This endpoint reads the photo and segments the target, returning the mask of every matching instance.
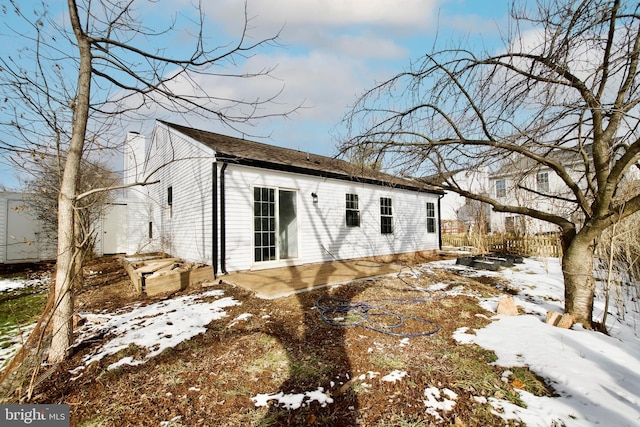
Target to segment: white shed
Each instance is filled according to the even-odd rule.
[[[164,122],[157,122],[144,164],[144,175],[160,182],[145,188],[147,198],[146,209],[138,211],[137,223],[148,223],[147,236],[139,236],[138,246],[160,251],[191,261],[214,265],[214,274],[255,269],[261,269],[338,260],[431,251],[440,249],[439,200],[443,193],[423,184],[357,166],[341,160],[231,137]]]
[[[57,236],[53,233],[47,233],[40,222],[36,217],[28,194],[16,192],[0,192],[0,264],[23,263],[56,260]],[[105,206],[102,215],[95,224],[96,242],[94,249],[97,255],[103,255],[123,253],[134,253],[143,250],[138,244],[141,234],[146,236],[145,229],[147,223],[135,222],[145,208],[138,199],[120,199]]]
[[[43,230],[42,226],[35,216],[32,207],[24,193],[10,192],[0,192],[0,263],[12,263],[35,262],[55,259],[56,253],[55,236],[48,236]]]

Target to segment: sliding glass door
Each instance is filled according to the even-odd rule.
[[[268,187],[254,187],[254,262],[273,261],[296,258],[298,257],[297,205],[297,192],[293,190],[286,190]]]

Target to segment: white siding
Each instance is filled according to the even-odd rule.
[[[439,249],[439,233],[426,233],[426,201],[432,202],[437,206],[438,196],[430,193],[420,193],[367,184],[359,184],[345,181],[239,166],[230,164],[225,173],[226,202],[226,271],[235,271],[261,267],[253,262],[253,187],[272,187],[296,190],[298,194],[299,258],[297,263],[309,263],[421,251]],[[392,198],[394,233],[385,235],[380,233],[380,197]],[[346,193],[358,194],[361,222],[359,227],[347,227],[345,221]],[[318,194],[318,203],[313,203],[311,193]],[[280,263],[270,263],[269,266],[281,265],[292,261],[284,261]]]
[[[158,125],[149,150],[145,173],[151,173],[149,181],[161,181],[145,188],[151,201],[148,210],[149,221],[153,223],[153,239],[147,241],[146,249],[154,251],[163,251],[193,261],[207,263],[212,263],[212,165],[214,161],[213,153],[205,147],[177,133],[168,131],[164,125]],[[173,205],[168,207],[167,192],[168,187],[172,187]]]
[[[222,241],[224,230],[225,247],[217,246],[218,258],[225,254],[224,265],[220,260],[218,266],[228,272],[285,265],[321,262],[336,259],[346,259],[439,249],[439,230],[435,233],[426,233],[426,201],[438,204],[438,195],[304,175],[231,164],[226,165],[223,177],[221,160],[216,164],[215,153],[203,145],[158,123],[147,156],[146,173],[154,171],[148,180],[161,182],[143,188],[147,196],[146,212],[137,209],[139,227],[145,230],[130,238],[139,252],[162,251],[194,262],[213,263],[213,174],[217,173],[218,199],[224,179],[224,211],[225,223],[222,231],[222,201],[218,201],[218,242]],[[254,234],[253,189],[257,186],[297,191],[298,258],[274,262],[254,263]],[[393,202],[394,234],[384,235],[380,232],[380,197],[390,197]],[[360,227],[347,227],[345,221],[345,193],[358,194],[361,220]],[[153,222],[153,239],[147,239],[148,221]],[[172,206],[168,207],[167,190],[172,187]],[[318,203],[313,203],[311,193],[318,194]]]
[[[40,223],[31,213],[29,203],[24,201],[24,194],[18,193],[5,192],[0,194],[0,263],[10,263],[29,262],[56,259],[55,236],[48,236],[44,234]]]

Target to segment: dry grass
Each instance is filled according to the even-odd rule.
[[[458,395],[453,411],[442,413],[444,424],[498,426],[510,424],[491,413],[489,406],[477,403],[471,396],[497,397],[520,403],[515,385],[538,394],[551,393],[544,383],[526,370],[514,372],[509,383],[502,380],[504,369],[492,365],[496,355],[475,345],[459,345],[450,337],[458,327],[481,328],[487,324],[486,313],[471,296],[435,294],[431,300],[408,303],[390,302],[384,299],[422,300],[426,295],[412,287],[440,283],[463,287],[471,293],[485,295],[498,292],[495,283],[483,283],[443,271],[435,271],[418,279],[394,278],[362,281],[338,287],[322,289],[275,300],[262,300],[237,287],[220,285],[227,295],[241,301],[241,305],[227,308],[228,317],[212,322],[205,333],[166,351],[142,365],[105,370],[123,354],[110,356],[87,367],[82,377],[72,381],[70,370],[82,364],[81,359],[92,346],[82,348],[35,391],[33,403],[67,403],[71,406],[72,425],[95,426],[154,425],[193,426],[271,426],[282,425],[337,426],[430,426],[437,420],[425,412],[424,391],[427,387],[449,388]],[[315,304],[320,297],[340,298],[352,302],[372,301],[393,311],[435,322],[441,328],[434,335],[414,337],[403,343],[402,337],[359,327],[336,327],[323,321]],[[78,297],[80,307],[96,311],[133,301],[124,276],[110,282],[90,281]],[[334,400],[324,407],[315,402],[293,411],[278,406],[256,407],[251,398],[261,393],[301,393],[323,387]],[[405,317],[406,323],[393,332],[418,334],[433,325]],[[394,383],[380,380],[395,369],[407,372],[403,379]],[[243,313],[253,314],[248,320],[231,324],[234,318]],[[122,352],[130,355],[141,350],[132,346]],[[199,292],[195,288],[184,292]]]

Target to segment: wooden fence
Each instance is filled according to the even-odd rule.
[[[442,234],[442,241],[443,246],[471,248],[474,252],[483,253],[491,251],[495,251],[524,256],[534,256],[561,257],[562,253],[561,242],[558,235],[531,236],[491,235],[471,235],[466,233],[464,234]]]

